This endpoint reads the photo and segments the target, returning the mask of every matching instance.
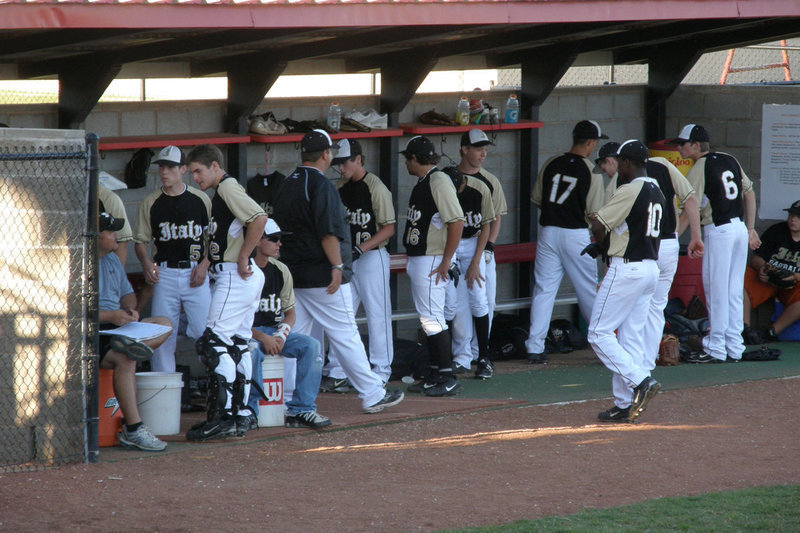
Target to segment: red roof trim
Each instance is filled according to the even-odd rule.
[[[212,3],[202,0],[165,0],[161,1],[77,0],[0,0],[0,29],[47,28],[240,28],[389,26],[442,24],[477,24],[591,22],[630,20],[680,20],[710,18],[739,18],[800,16],[800,2],[793,0],[604,0],[516,1],[500,0],[222,0]]]

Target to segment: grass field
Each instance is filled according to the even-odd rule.
[[[492,533],[539,532],[581,532],[604,533],[681,531],[694,532],[800,532],[800,484],[731,491],[698,496],[665,498],[609,509],[585,511],[574,515],[545,518],[489,527],[452,530],[448,532]]]

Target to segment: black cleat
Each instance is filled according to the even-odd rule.
[[[484,357],[478,360],[476,369],[475,374],[475,378],[484,380],[492,378],[494,374],[494,368],[493,363],[489,359]]]
[[[346,378],[339,379],[326,376],[322,378],[320,385],[320,392],[327,393],[345,393],[350,392],[351,388],[350,381]]]
[[[202,441],[232,437],[236,435],[236,424],[235,420],[232,416],[228,415],[221,418],[216,418],[210,421],[206,421],[200,422],[194,425],[187,431],[186,438],[191,441]]]
[[[404,397],[404,392],[397,390],[390,390],[392,391],[387,391],[382,399],[376,403],[363,409],[364,414],[373,414],[381,412],[386,408],[396,405],[403,401]]]
[[[329,418],[319,414],[315,410],[291,415],[287,414],[285,417],[285,427],[294,428],[305,428],[318,429],[329,426],[332,422]]]
[[[661,387],[660,383],[651,377],[648,376],[633,390],[633,400],[629,408],[629,420],[633,421],[645,411],[647,404],[654,395],[658,392]]]
[[[706,353],[702,352],[696,353],[691,353],[682,357],[682,361],[687,363],[698,364],[708,364],[723,363],[724,361],[716,358]]]
[[[470,370],[470,366],[464,366],[457,362],[453,362],[452,367],[454,375],[455,374],[465,374],[469,372]]]
[[[529,364],[545,364],[549,362],[549,357],[544,353],[527,353],[527,360]]]
[[[433,386],[428,387],[429,383],[426,382],[424,386],[425,387],[424,394],[432,397],[453,396],[459,393],[462,387],[460,382],[456,376],[448,373],[439,375],[436,382]]]
[[[626,423],[631,421],[629,418],[629,408],[621,408],[614,406],[609,409],[598,414],[598,420],[605,422],[622,422]]]

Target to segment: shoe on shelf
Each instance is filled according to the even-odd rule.
[[[453,396],[460,392],[462,385],[456,376],[450,373],[439,374],[435,384],[431,387],[427,387],[428,383],[427,382],[424,394],[432,397]]]
[[[167,443],[157,438],[146,425],[142,424],[136,431],[129,432],[123,423],[123,428],[119,438],[120,444],[126,448],[136,448],[143,451],[151,451],[153,452],[162,451],[167,448]]]
[[[346,393],[351,391],[351,386],[349,380],[346,378],[339,379],[326,376],[322,378],[320,385],[320,392],[329,393]]]
[[[306,428],[317,429],[329,426],[332,422],[329,418],[319,414],[315,411],[308,411],[306,412],[291,414],[286,413],[285,420],[285,427],[292,428]]]
[[[644,412],[649,401],[658,392],[661,387],[660,383],[648,375],[634,390],[633,393],[633,400],[629,408],[629,420],[633,421]]]
[[[629,408],[620,408],[614,405],[613,407],[605,411],[600,412],[598,415],[598,420],[605,422],[630,422],[629,417]]]
[[[527,360],[529,364],[544,364],[548,363],[549,359],[548,355],[544,353],[527,353]]]
[[[110,348],[125,355],[130,359],[134,361],[147,361],[151,359],[153,354],[153,350],[145,344],[123,335],[112,335],[110,339]]]
[[[494,368],[493,363],[486,357],[478,359],[475,374],[475,378],[484,380],[492,378],[494,373]]]
[[[682,357],[682,361],[687,363],[698,364],[711,364],[720,363],[725,362],[712,356],[704,352],[698,352],[694,353],[690,353]]]
[[[382,399],[378,402],[362,410],[366,414],[373,414],[381,412],[386,408],[396,405],[403,401],[404,397],[404,392],[397,390],[390,391],[387,391]]]
[[[743,330],[742,335],[743,341],[745,345],[759,345],[763,343],[762,338],[758,331],[754,330],[749,326],[745,326]]]
[[[777,334],[772,326],[763,330],[760,335],[763,343],[775,342],[779,341]]]
[[[469,372],[470,370],[470,366],[465,366],[459,363],[454,361],[452,365],[454,375],[455,374],[465,374]]]
[[[232,415],[228,414],[227,415],[217,416],[210,420],[205,420],[194,425],[187,431],[186,438],[191,441],[202,441],[232,437],[236,435],[236,421]]]

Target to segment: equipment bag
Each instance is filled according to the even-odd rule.
[[[148,172],[154,152],[147,148],[142,148],[135,151],[125,167],[125,182],[129,189],[141,188],[145,186]]]

